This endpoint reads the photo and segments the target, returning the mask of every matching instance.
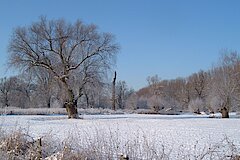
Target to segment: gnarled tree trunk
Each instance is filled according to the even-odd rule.
[[[226,101],[222,106],[220,110],[221,115],[222,113],[222,118],[229,118],[229,110],[231,106],[231,102],[229,97],[227,97]]]
[[[64,109],[65,107],[68,115],[69,120],[71,118],[77,119],[78,117],[79,119],[77,108],[77,102],[74,98],[74,94],[72,90],[68,88],[67,84],[64,80],[63,82],[65,85],[67,89],[67,98],[69,98],[65,101],[64,105]]]
[[[222,114],[222,118],[229,118],[229,110],[225,107],[224,107],[220,109],[220,113]]]
[[[68,114],[68,115],[69,120],[71,118],[75,118],[76,119],[80,117],[78,117],[77,106],[72,102],[65,102],[64,107],[66,107],[66,110]]]

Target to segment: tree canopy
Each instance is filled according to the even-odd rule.
[[[52,75],[57,81],[61,82],[66,92],[66,97],[63,99],[69,103],[75,103],[77,97],[78,97],[80,89],[76,90],[74,87],[74,83],[81,83],[82,88],[86,83],[90,83],[94,81],[98,81],[102,78],[115,62],[116,53],[118,52],[119,48],[118,44],[116,43],[113,35],[109,33],[103,33],[99,32],[96,26],[92,24],[88,26],[79,20],[72,24],[67,22],[63,19],[53,20],[49,20],[45,17],[41,17],[39,21],[31,24],[30,26],[16,28],[9,43],[10,64],[15,67],[24,70],[39,72],[46,72]]]

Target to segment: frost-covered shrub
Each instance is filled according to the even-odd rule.
[[[147,103],[148,105],[153,111],[158,112],[162,109],[164,109],[164,104],[161,102],[163,102],[161,98],[158,96],[154,95],[148,99]]]
[[[188,107],[190,111],[195,113],[200,114],[200,112],[205,111],[205,105],[202,99],[198,98],[195,99],[190,101],[190,102],[188,106]]]
[[[210,106],[213,112],[218,112],[218,111],[221,107],[223,103],[223,100],[222,102],[221,98],[214,96],[216,97],[211,98],[210,101]]]
[[[176,100],[170,97],[162,97],[154,95],[155,96],[150,97],[148,100],[148,105],[153,111],[158,112],[163,114],[167,113],[166,114],[170,112],[171,111],[173,113],[179,110],[180,107],[181,109],[181,107],[180,103]]]
[[[129,109],[133,110],[137,109],[137,100],[138,98],[136,94],[134,93],[131,95],[130,96],[127,100],[126,104],[126,108]]]
[[[147,103],[147,98],[141,97],[137,100],[136,108],[137,106],[137,109],[148,109],[149,107]]]
[[[5,156],[7,156],[6,159],[19,159],[30,158],[28,159],[34,158],[33,155],[37,155],[36,151],[33,150],[34,140],[26,134],[21,131],[16,131],[12,133],[1,137],[0,142],[0,151],[6,153]]]

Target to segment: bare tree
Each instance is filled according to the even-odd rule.
[[[161,88],[160,81],[161,79],[157,76],[159,75],[156,75],[152,76],[148,76],[147,79],[148,84],[151,90],[152,94],[157,95],[161,94],[160,93]]]
[[[240,58],[236,52],[230,52],[226,51],[224,55],[221,57],[219,66],[214,68],[211,72],[212,76],[212,94],[216,97],[221,101],[220,106],[214,106],[219,108],[218,109],[218,110],[223,113],[222,116],[224,118],[228,118],[228,112],[231,111],[234,106],[236,106],[240,99],[238,98],[239,96],[239,91],[240,87],[238,79],[239,79],[240,74],[240,70],[236,70],[238,67],[240,63]]]
[[[106,70],[110,68],[114,61],[114,58],[118,50],[118,45],[114,43],[114,39],[112,35],[108,33],[100,33],[95,25],[85,25],[79,20],[73,24],[67,23],[64,19],[54,20],[48,20],[45,18],[41,18],[38,22],[34,23],[28,27],[18,27],[14,32],[9,46],[10,60],[10,64],[16,67],[23,69],[42,68],[42,71],[51,73],[56,80],[60,82],[65,92],[65,97],[63,97],[68,115],[69,118],[78,118],[76,99],[78,93],[74,93],[73,87],[72,83],[76,81],[76,75],[85,73],[86,77],[91,77],[92,74],[97,74],[101,75],[106,72]]]
[[[181,102],[182,108],[183,110],[186,109],[186,106],[187,108],[191,100],[191,94],[192,96],[191,92],[192,88],[191,84],[188,80],[184,79],[182,80],[182,84],[179,90],[179,101]]]
[[[206,96],[207,80],[207,73],[205,73],[205,72],[201,70],[202,71],[200,71],[197,73],[195,73],[191,76],[189,78],[190,83],[191,83],[194,90],[193,94],[194,93],[196,97],[193,98],[197,98],[204,99]]]
[[[154,95],[152,97],[148,98],[148,102],[147,100],[148,105],[150,108],[151,109],[156,113],[157,113],[162,109],[164,109],[164,105],[162,104],[162,100],[160,96]]]
[[[134,110],[137,109],[137,103],[138,97],[136,93],[134,91],[127,99],[126,104],[126,108]]]
[[[125,108],[125,102],[126,98],[127,86],[125,81],[118,81],[116,89],[117,91],[117,95],[116,93],[117,97],[117,100],[118,108],[122,109]]]
[[[20,75],[16,76],[7,78],[2,78],[0,84],[0,98],[2,105],[6,107],[11,106],[25,108],[29,107],[31,100],[32,93],[34,88],[33,84],[29,81],[28,81],[26,76],[24,80]]]
[[[59,92],[57,88],[58,86],[54,78],[51,73],[43,71],[39,71],[43,69],[41,68],[34,68],[36,69],[32,71],[32,77],[34,77],[34,84],[36,85],[32,100],[34,103],[34,105],[39,107],[40,106],[50,108],[52,104],[52,99],[57,98],[56,96],[57,94],[53,92]]]
[[[132,94],[134,93],[134,90],[129,88],[128,87],[125,81],[118,81],[117,85],[116,86],[116,96],[118,107],[118,108],[122,109],[126,108],[126,104],[127,100],[131,95]]]
[[[99,105],[99,100],[103,93],[102,92],[104,85],[105,84],[100,83],[96,83],[99,81],[93,81],[92,83],[88,82],[85,86],[84,84],[84,88],[82,88],[82,94],[83,98],[81,100],[86,107],[87,108],[91,107],[95,107]]]
[[[8,107],[10,105],[9,98],[12,87],[12,84],[10,80],[9,80],[5,77],[6,78],[1,78],[0,83],[0,99],[3,106]]]

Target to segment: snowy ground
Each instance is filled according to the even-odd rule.
[[[180,151],[189,154],[189,153],[196,154],[201,154],[206,147],[219,143],[226,137],[235,144],[238,149],[240,148],[240,119],[235,117],[237,115],[232,114],[230,119],[210,118],[205,115],[172,115],[174,116],[166,115],[148,115],[126,114],[121,115],[83,115],[81,119],[69,119],[65,116],[14,116],[0,116],[0,125],[3,130],[10,131],[20,128],[28,131],[31,136],[38,137],[49,135],[59,140],[68,139],[74,137],[81,137],[81,142],[73,141],[83,144],[83,139],[92,139],[95,137],[113,137],[113,140],[121,145],[125,145],[137,140],[140,143],[147,143],[146,145],[164,146],[167,153],[168,152],[176,152],[175,155]]]

